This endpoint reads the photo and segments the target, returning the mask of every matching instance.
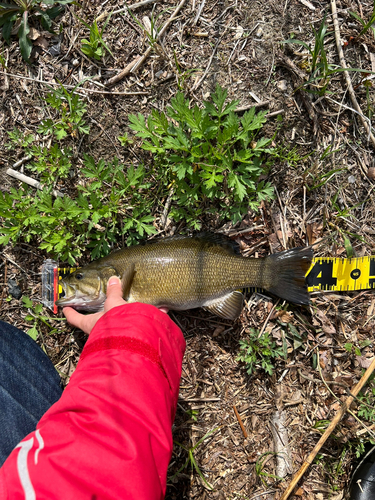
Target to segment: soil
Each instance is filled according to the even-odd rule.
[[[296,152],[274,164],[267,177],[276,188],[276,199],[263,203],[259,212],[249,211],[240,224],[222,227],[202,218],[203,229],[223,230],[239,243],[244,254],[257,257],[298,245],[315,244],[315,256],[346,257],[350,246],[357,257],[375,254],[373,189],[375,177],[372,157],[375,144],[359,117],[342,71],[308,82],[313,62],[305,46],[281,43],[291,37],[314,47],[315,35],[325,18],[328,29],[324,45],[328,64],[337,68],[339,60],[332,17],[332,2],[315,0],[255,1],[187,0],[139,69],[128,74],[109,87],[108,82],[138,56],[144,55],[150,46],[143,30],[127,12],[116,13],[124,4],[113,0],[84,2],[81,10],[70,4],[56,22],[62,29],[59,38],[38,28],[29,65],[22,60],[16,37],[9,46],[0,38],[0,52],[8,63],[0,72],[0,185],[3,192],[20,184],[5,172],[22,158],[22,149],[7,149],[8,132],[18,127],[24,134],[35,133],[46,112],[43,97],[58,80],[68,87],[88,78],[78,90],[88,104],[89,135],[70,139],[78,170],[84,152],[104,161],[116,155],[124,164],[149,159],[136,140],[130,148],[122,148],[117,136],[133,133],[128,126],[128,114],[165,108],[180,87],[197,104],[208,98],[217,83],[228,90],[228,99],[239,99],[239,107],[267,109],[269,113],[264,135],[276,134],[274,141]],[[311,307],[290,306],[262,293],[247,293],[243,313],[237,321],[225,321],[199,310],[170,314],[185,333],[187,345],[173,435],[176,442],[168,473],[167,499],[279,499],[350,391],[356,385],[374,355],[375,296],[373,289],[354,292],[313,292]],[[366,421],[356,400],[299,482],[290,498],[313,500],[346,498],[358,447],[371,440],[374,421]],[[365,117],[375,109],[371,70],[375,72],[375,41],[371,30],[360,36],[361,24],[348,12],[353,11],[367,21],[372,15],[371,1],[337,1],[340,35],[347,65],[369,73],[349,72],[354,94]],[[38,248],[38,241],[21,241],[15,246],[2,247],[0,270],[1,319],[24,329],[31,328],[23,302],[10,296],[9,279],[15,280],[23,293],[36,301],[40,298],[40,270],[46,254]],[[41,324],[38,340],[67,382],[76,365],[87,336],[53,320],[53,313],[44,310],[54,328],[53,332]],[[288,357],[274,360],[273,375],[266,373],[259,364],[250,376],[244,363],[237,362],[240,342],[248,337],[251,328],[268,333],[278,346],[286,346]],[[80,39],[88,37],[88,31],[74,13],[90,23],[103,13],[100,28],[106,13],[114,11],[103,36],[113,55],[94,62],[80,52]],[[146,4],[132,12],[138,21],[155,16],[157,29],[163,27],[179,3],[172,0]],[[286,434],[288,468],[284,472],[275,450],[274,418]],[[201,475],[188,463],[188,448],[192,450]],[[49,50],[60,42],[55,56]]]

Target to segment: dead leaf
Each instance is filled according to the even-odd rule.
[[[375,357],[369,358],[368,358],[364,356],[356,356],[356,360],[358,361],[360,367],[363,368],[367,369],[371,364],[374,358]]]
[[[28,38],[33,41],[37,40],[41,35],[39,31],[32,27],[31,27],[28,34]]]
[[[49,46],[49,43],[47,39],[43,36],[40,36],[34,41],[34,45],[41,47],[45,50],[47,50]]]
[[[293,313],[288,311],[280,310],[278,312],[277,310],[274,317],[279,319],[281,322],[286,323],[290,323],[293,318]]]
[[[328,318],[323,311],[322,311],[318,309],[315,314],[313,318],[313,324],[316,326],[320,324],[324,333],[331,335],[336,333],[336,329]]]
[[[308,239],[309,245],[311,245],[318,241],[321,237],[322,232],[323,228],[323,223],[321,222],[313,222],[315,223],[307,224],[306,227],[306,232]]]
[[[225,327],[220,325],[221,326],[216,327],[214,331],[212,337],[213,335],[213,339],[214,338],[221,334],[225,329]]]

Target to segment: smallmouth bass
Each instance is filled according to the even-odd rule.
[[[283,299],[298,304],[309,304],[309,297],[305,282],[305,276],[310,266],[313,255],[312,247],[301,247],[277,253],[264,258],[246,258],[236,254],[233,242],[219,234],[205,234],[194,237],[176,236],[152,241],[118,250],[79,269],[63,279],[61,283],[65,295],[55,303],[60,306],[69,306],[79,310],[94,312],[102,309],[106,296],[106,285],[109,277],[115,275],[122,279],[124,299],[129,302],[141,302],[176,310],[184,310],[202,307],[223,318],[236,319],[242,311],[243,296],[239,289],[254,287],[265,289]]]

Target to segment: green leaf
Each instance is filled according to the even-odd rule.
[[[32,44],[30,40],[27,36],[30,30],[28,24],[28,13],[29,12],[25,11],[22,16],[20,26],[18,32],[20,49],[22,57],[25,61],[29,62],[29,60],[32,48]]]
[[[27,331],[27,334],[34,340],[35,342],[37,338],[39,333],[36,327],[35,326],[31,328]]]
[[[304,42],[300,40],[294,39],[289,39],[281,42],[281,43],[286,44],[295,44],[300,45],[307,49],[309,51],[310,55],[312,55],[312,51],[309,45]]]
[[[24,306],[28,308],[32,308],[33,307],[33,303],[29,297],[27,296],[23,296],[22,299]]]

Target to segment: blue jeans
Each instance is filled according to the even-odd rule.
[[[60,398],[62,391],[60,384],[60,377],[48,357],[36,343],[24,332],[0,320],[0,466],[2,465],[13,449],[22,439],[35,429],[38,422],[45,412]]]

